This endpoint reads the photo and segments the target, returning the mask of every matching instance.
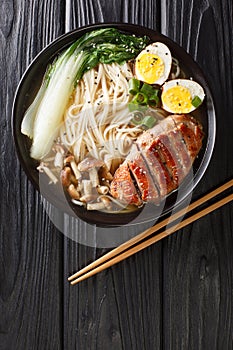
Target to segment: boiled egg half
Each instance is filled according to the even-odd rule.
[[[148,46],[143,50],[139,54],[136,59],[135,66],[135,74],[138,80],[140,80],[149,84],[155,84],[162,85],[168,78],[171,68],[172,62],[172,58],[171,53],[168,47],[164,44],[160,42],[155,42]]]
[[[204,99],[205,95],[203,88],[196,82],[191,80],[185,79],[175,79],[166,82],[163,86],[162,89],[161,99],[163,108],[167,111],[173,113],[180,114],[185,113],[189,113],[193,111],[200,106]]]

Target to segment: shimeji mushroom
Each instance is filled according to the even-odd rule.
[[[74,184],[70,184],[67,190],[71,198],[76,200],[80,199],[80,194],[75,187]]]
[[[99,173],[98,175],[99,168],[103,167],[104,166],[104,162],[101,160],[89,157],[86,158],[78,164],[78,170],[82,172],[88,172],[90,181],[91,181],[92,185],[92,187],[96,188],[100,183],[99,178]]]
[[[54,160],[54,166],[60,169],[64,168],[63,167],[63,163],[65,154],[65,150],[63,146],[59,144],[56,144],[53,148],[54,151],[56,152]]]
[[[81,178],[82,177],[80,172],[76,163],[73,155],[70,155],[66,157],[64,163],[66,164],[70,164],[70,166],[72,169],[75,176],[77,180],[80,180]]]
[[[78,167],[79,171],[84,172],[86,172],[93,168],[99,168],[105,165],[103,161],[95,158],[89,157],[87,157],[81,161],[78,165]]]
[[[93,201],[97,199],[97,195],[95,194],[85,194],[80,198],[80,202],[81,201],[85,203],[87,203]]]
[[[106,195],[109,191],[109,187],[107,186],[101,186],[97,187],[97,192],[102,195]]]
[[[52,183],[56,184],[58,181],[58,179],[57,178],[47,166],[44,162],[41,162],[39,166],[37,168],[38,171],[42,173],[45,173],[50,179]]]
[[[111,210],[112,208],[112,201],[106,196],[102,196],[101,195],[100,200],[108,210]]]
[[[62,170],[60,176],[62,184],[64,187],[68,187],[71,183],[71,168],[67,166],[63,169]]]
[[[90,180],[86,179],[85,178],[82,182],[83,186],[83,191],[84,195],[91,195],[92,193],[92,182]]]
[[[93,203],[88,203],[87,206],[87,210],[100,210],[105,208],[105,204],[102,202],[99,203],[97,202]]]

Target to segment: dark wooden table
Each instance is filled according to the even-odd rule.
[[[143,350],[169,349],[174,350],[228,350],[233,349],[233,205],[229,204],[166,239],[75,287],[70,287],[66,279],[70,274],[102,254],[106,250],[98,248],[98,243],[89,246],[75,242],[61,233],[50,220],[46,212],[52,209],[35,190],[22,169],[17,158],[11,133],[11,109],[16,88],[25,69],[40,50],[63,33],[90,23],[105,22],[124,22],[140,24],[157,30],[168,36],[189,52],[204,70],[215,99],[217,116],[217,137],[213,156],[207,171],[193,194],[195,198],[229,179],[233,174],[232,158],[233,146],[233,81],[232,0],[202,0],[154,0],[86,0],[47,1],[1,0],[0,32],[1,94],[0,134],[1,156],[0,188],[1,194],[0,277],[0,350],[60,349]],[[67,235],[74,230],[81,236],[91,235],[93,244],[98,238],[99,230],[82,222],[74,222],[65,214],[62,218],[63,230]]]

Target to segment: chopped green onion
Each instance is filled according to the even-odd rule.
[[[140,112],[135,112],[134,115],[134,119],[138,121],[141,121],[143,118],[143,114]]]
[[[129,80],[129,93],[133,95],[135,95],[139,92],[140,86],[140,81],[135,78],[133,78]]]
[[[130,112],[132,112],[140,109],[138,108],[139,106],[135,103],[131,102],[128,104],[128,108]]]
[[[141,92],[138,92],[135,96],[132,101],[134,103],[143,105],[147,105],[148,99],[147,95]]]
[[[156,123],[157,122],[156,118],[155,118],[152,116],[148,116],[150,115],[146,116],[145,116],[142,121],[141,124],[145,127],[149,129],[153,127]]]
[[[144,83],[141,89],[139,90],[145,94],[149,97],[155,94],[155,91],[159,91],[157,90],[156,90],[150,85],[146,83]]]
[[[143,112],[147,110],[147,106],[143,105],[140,105],[136,103],[131,102],[128,104],[128,108],[130,112],[139,111]]]
[[[159,97],[156,95],[154,95],[150,97],[149,100],[148,104],[151,106],[158,106],[158,105],[160,101]]]
[[[141,125],[142,123],[143,118],[143,114],[140,112],[135,112],[134,116],[131,121],[134,125]]]
[[[134,97],[128,106],[130,111],[141,110],[138,106],[150,106],[155,107],[159,105],[160,101],[160,96],[159,98],[160,90],[156,89],[152,86],[146,83],[144,83],[141,87],[141,82],[137,79],[136,78],[132,78],[129,82],[129,93],[133,95],[134,95]],[[136,105],[137,107],[134,106]]]
[[[196,96],[192,99],[191,103],[195,108],[199,107],[201,105],[202,101],[199,97],[200,96]]]

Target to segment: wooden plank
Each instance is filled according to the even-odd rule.
[[[56,1],[32,2],[19,1],[12,2],[1,0],[0,32],[1,96],[1,115],[0,122],[1,156],[0,189],[1,202],[0,217],[1,223],[0,248],[0,349],[61,349],[62,335],[61,329],[62,321],[62,293],[60,273],[62,269],[62,239],[48,218],[43,208],[41,199],[27,179],[17,159],[11,135],[11,111],[15,89],[23,72],[35,55],[48,43],[58,35],[62,33],[63,27],[63,8],[58,7]]]
[[[68,349],[129,349],[160,349],[161,326],[161,245],[159,244],[118,265],[74,287],[70,287],[66,281],[64,288],[64,343]],[[87,24],[99,22],[127,22],[140,24],[153,28],[159,23],[156,2],[152,1],[122,0],[110,2],[106,0],[88,1],[77,1],[67,0],[66,30],[70,30]],[[146,225],[142,225],[137,228],[122,228],[117,230],[96,228],[77,220],[75,221],[67,217],[65,224],[65,235],[74,237],[76,232],[76,240],[83,245],[65,239],[64,258],[64,272],[67,277],[73,272],[102,255],[107,250],[98,248],[109,247],[108,237],[112,235],[115,240],[124,239],[124,236],[133,235],[143,230]]]
[[[78,27],[100,22],[118,22],[133,23],[146,26],[154,29],[158,29],[160,24],[160,15],[159,11],[160,7],[160,3],[152,0],[119,0],[110,2],[107,0],[95,0],[97,1],[88,0],[84,1],[80,0],[76,1],[72,0],[66,0],[66,7],[67,11],[66,16],[66,30],[74,29]]]
[[[164,348],[173,350],[190,349],[232,349],[233,304],[232,295],[233,278],[232,274],[233,262],[231,251],[233,246],[232,235],[233,231],[232,220],[232,205],[228,205],[164,241],[164,312],[163,316],[164,334]],[[211,87],[216,104],[217,120],[217,136],[215,149],[211,163],[205,175],[194,194],[196,196],[223,182],[232,175],[232,158],[229,151],[233,149],[233,140],[229,132],[233,129],[232,109],[232,41],[231,37],[232,29],[232,2],[225,0],[221,2],[211,0],[207,2],[182,0],[184,1],[162,1],[162,31],[190,52],[203,69]]]

